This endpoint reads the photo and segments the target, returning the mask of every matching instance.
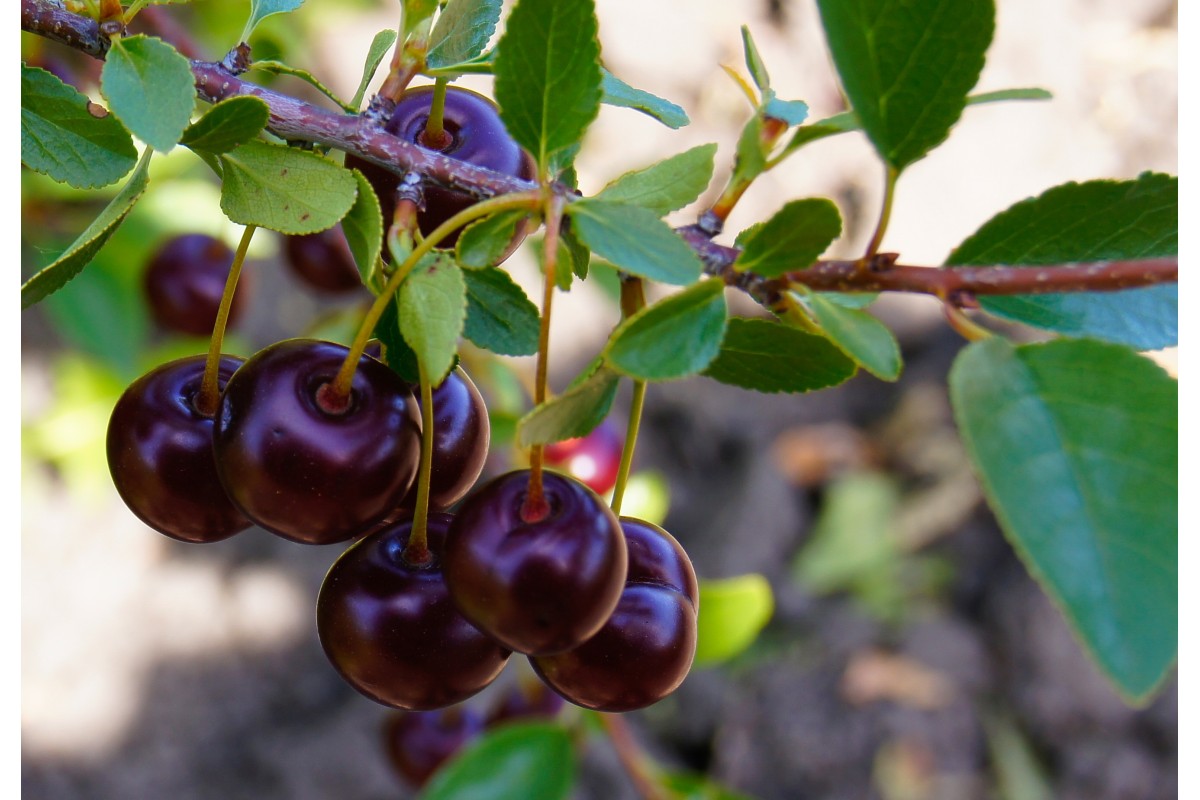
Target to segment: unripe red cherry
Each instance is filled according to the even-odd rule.
[[[602,496],[615,486],[619,470],[624,438],[614,423],[606,419],[586,436],[564,440],[545,446],[544,455],[546,465],[564,470]]]
[[[214,326],[223,292],[235,254],[223,241],[207,235],[196,233],[177,236],[164,243],[150,260],[143,277],[143,285],[149,306],[156,321],[167,329],[193,336],[209,336]],[[231,304],[228,323],[232,324],[240,313],[244,292],[239,288]]]
[[[397,101],[394,110],[384,129],[407,141],[468,163],[531,181],[536,177],[536,165],[506,131],[495,104],[485,96],[457,86],[446,87],[443,121],[443,129],[449,136],[448,143],[439,147],[423,138],[433,99],[434,87],[424,86],[406,90]],[[426,236],[452,216],[477,202],[477,198],[467,193],[426,183],[424,191],[425,208],[417,214],[419,230]],[[359,169],[373,186],[380,200],[385,227],[391,224],[395,210],[395,193],[400,180],[397,175],[356,157],[347,156],[345,167]],[[513,251],[525,236],[523,225],[518,230],[504,258]],[[452,246],[459,235],[455,232],[442,241],[439,246]]]
[[[314,340],[294,339],[273,344],[251,357],[230,379],[222,395],[213,436],[218,475],[234,503],[254,522],[285,538],[313,545],[344,541],[382,520],[401,500],[417,474],[421,424],[416,402],[404,381],[379,361],[363,355],[356,366],[347,407],[333,408],[324,395],[349,351],[344,346]]]
[[[610,712],[622,712],[642,708],[657,702],[675,690],[688,674],[694,657],[697,639],[698,583],[690,561],[680,544],[669,533],[645,521],[622,517],[621,522],[629,552],[628,578],[615,612],[595,636],[569,652],[529,659],[536,673],[566,700],[589,709]]]
[[[416,789],[422,787],[439,767],[485,731],[485,721],[479,712],[468,706],[455,706],[449,708],[424,712],[401,712],[390,714],[384,725],[384,745],[389,760],[396,772]]]
[[[613,612],[625,581],[627,556],[624,537],[614,514],[596,494],[575,479],[552,473],[543,473],[545,514],[526,519],[524,509],[531,473],[523,469],[500,476],[469,496],[459,508],[447,538],[444,562],[449,591],[464,615],[482,630],[515,651],[531,654],[549,654],[573,648],[594,635]]]
[[[351,546],[335,561],[324,580],[317,601],[317,630],[322,645],[334,668],[359,692],[381,704],[409,710],[429,710],[457,703],[481,690],[499,674],[511,653],[472,625],[451,601],[443,575],[443,547],[450,516],[431,513],[427,524],[428,560],[412,564],[405,555],[412,527],[411,518],[370,535]]]
[[[223,540],[250,526],[250,522],[232,503],[218,479],[212,445],[213,418],[198,412],[195,405],[204,373],[206,356],[200,355],[165,363],[134,381],[121,396],[113,410],[108,427],[106,447],[110,473],[123,502],[147,525],[170,537],[184,542],[203,543]],[[218,367],[218,387],[223,387],[243,360],[223,355]]]
[[[333,227],[313,234],[284,236],[283,248],[285,261],[294,273],[313,289],[331,293],[345,293],[362,287],[361,278],[340,223]]]

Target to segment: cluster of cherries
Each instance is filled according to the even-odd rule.
[[[588,709],[622,711],[645,707],[674,690],[688,673],[695,650],[698,587],[690,561],[678,542],[659,527],[634,518],[617,518],[594,489],[565,474],[515,470],[473,489],[488,454],[490,431],[484,398],[460,367],[432,391],[432,465],[425,488],[417,480],[423,433],[421,406],[410,385],[383,362],[364,353],[351,374],[341,375],[348,348],[307,338],[274,343],[245,360],[223,355],[214,386],[203,389],[207,360],[201,355],[164,364],[135,381],[119,399],[110,421],[106,448],[112,477],[123,500],[146,524],[178,540],[197,543],[223,540],[254,524],[295,543],[330,544],[357,539],[331,566],[318,595],[316,613],[319,638],[333,666],[356,690],[385,705],[406,710],[430,710],[452,705],[478,692],[499,674],[513,651],[527,655],[535,673],[559,695]],[[214,318],[195,297],[220,298],[226,272],[178,291],[190,264],[220,262],[232,254],[202,237],[180,237],[158,253],[147,272],[147,293],[159,319],[186,320],[191,333],[206,333]],[[528,178],[528,158],[506,134],[493,104],[480,95],[457,89],[446,94],[443,153]],[[339,270],[350,285],[346,254],[333,234],[290,239],[286,251],[293,266],[328,278]],[[412,89],[400,101],[387,129],[421,144],[432,92]],[[431,229],[471,201],[428,192],[420,225]],[[394,175],[373,175],[380,198],[394,195]],[[569,457],[577,442],[559,447],[559,458]],[[427,497],[428,515],[416,512],[420,497]],[[516,156],[497,164],[497,153]]]

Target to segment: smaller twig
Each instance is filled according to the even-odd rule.
[[[671,796],[657,781],[649,760],[635,740],[631,730],[621,714],[598,713],[597,716],[605,729],[621,762],[639,794],[646,800],[671,800]]]

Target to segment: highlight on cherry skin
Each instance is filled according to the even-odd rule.
[[[212,331],[235,253],[222,241],[206,234],[192,233],[173,237],[162,244],[151,258],[143,275],[143,287],[148,305],[156,322],[164,328],[185,335],[207,337]],[[241,284],[231,303],[228,324],[233,324],[244,305],[245,287]]]
[[[468,163],[531,181],[537,176],[535,162],[506,131],[495,103],[485,96],[451,84],[446,89],[442,128],[448,137],[444,143],[430,142],[424,135],[434,96],[434,86],[408,88],[399,98],[384,129],[408,141]],[[477,202],[476,197],[463,192],[427,184],[424,188],[424,208],[417,212],[417,221],[421,233],[426,236],[452,216]],[[397,175],[356,157],[347,155],[344,166],[360,170],[374,188],[381,204],[383,219],[392,220],[395,209],[395,194],[400,180]],[[500,262],[509,257],[526,235],[525,226],[519,226]],[[460,234],[456,231],[442,241],[440,246],[452,247]]]
[[[627,553],[624,537],[613,511],[592,490],[568,476],[543,472],[544,507],[532,510],[525,507],[531,476],[530,470],[517,470],[495,478],[465,499],[458,509],[447,537],[444,562],[450,594],[465,616],[486,633],[519,653],[542,655],[571,649],[594,635],[616,608],[626,576]]]
[[[328,388],[349,352],[344,346],[315,340],[295,339],[275,343],[252,356],[230,379],[221,396],[213,438],[218,474],[234,504],[253,522],[285,538],[307,544],[327,544],[347,540],[380,521],[398,505],[416,477],[422,425],[416,402],[406,383],[386,365],[366,355],[356,364],[351,391],[342,408],[331,405]]]
[[[325,577],[317,599],[316,614],[318,636],[329,660],[351,687],[380,704],[407,710],[431,710],[457,703],[478,692],[498,676],[511,652],[470,624],[451,600],[443,572],[444,541],[452,518],[445,514],[430,514],[427,527],[427,551],[419,562],[407,550],[414,521],[409,519],[379,531],[355,543],[336,560]]]
[[[687,678],[697,645],[698,583],[691,562],[681,545],[666,531],[645,521],[622,516],[620,521],[629,552],[628,576],[615,612],[595,636],[568,652],[529,659],[536,674],[568,701],[589,709],[610,712],[632,711],[656,703],[674,691]]]
[[[204,373],[206,357],[199,355],[164,363],[131,383],[118,400],[109,419],[106,442],[107,460],[112,480],[121,498],[134,514],[153,529],[182,542],[205,543],[223,540],[249,527],[252,523],[233,505],[219,480],[213,455],[213,418],[200,412],[195,404]],[[223,387],[243,361],[233,356],[221,356],[218,371],[218,388]]]

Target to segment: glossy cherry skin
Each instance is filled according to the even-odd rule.
[[[386,721],[384,727],[384,743],[388,758],[396,772],[415,788],[421,788],[439,767],[485,731],[485,721],[479,712],[467,706],[458,706],[434,711],[393,713]]]
[[[572,703],[597,711],[622,712],[642,708],[657,702],[675,690],[688,674],[694,657],[697,639],[698,583],[690,561],[679,543],[664,530],[644,521],[621,518],[629,552],[629,575],[615,612],[595,636],[569,652],[529,659],[534,670],[548,685]]]
[[[153,317],[164,328],[191,336],[209,336],[213,329],[224,288],[235,254],[224,242],[204,234],[185,234],[169,239],[152,257],[143,276],[143,285]],[[232,324],[241,311],[243,291],[238,290],[231,305],[228,324]]]
[[[452,371],[432,393],[434,422],[429,504],[432,510],[445,510],[464,497],[479,477],[487,457],[490,438],[490,423],[486,406],[480,392],[460,366]],[[405,507],[411,509],[416,505],[417,486],[415,482],[404,502]],[[419,394],[416,399],[420,407]]]
[[[146,524],[171,538],[190,543],[207,543],[225,539],[250,526],[251,522],[233,505],[218,479],[212,444],[213,419],[197,412],[193,403],[201,385],[206,357],[201,355],[168,362],[137,379],[124,392],[114,408],[108,426],[106,447],[109,468],[115,485],[125,504]],[[243,360],[223,355],[218,369],[218,386],[223,387]]]
[[[283,249],[285,261],[294,273],[313,289],[334,294],[350,292],[363,286],[360,275],[340,224],[313,234],[284,236]]]
[[[563,469],[597,493],[603,495],[614,487],[617,479],[623,447],[623,437],[614,424],[606,418],[600,425],[587,435],[547,445],[544,452],[546,465]]]
[[[430,514],[426,533],[430,558],[425,564],[410,564],[404,556],[412,526],[411,518],[368,536],[347,549],[332,565],[321,587],[317,602],[317,627],[320,640],[331,663],[351,686],[377,703],[408,710],[431,710],[462,701],[491,683],[504,667],[510,652],[470,624],[451,601],[443,575],[442,552],[450,515]]]
[[[383,519],[398,504],[413,482],[418,467],[421,425],[416,403],[405,382],[379,361],[363,355],[354,373],[350,406],[339,414],[326,410],[318,399],[319,390],[333,379],[349,350],[340,345],[315,340],[295,339],[276,343],[255,354],[232,376],[221,397],[213,439],[218,475],[233,501],[253,522],[287,539],[308,544],[327,544],[348,539]]]
[[[428,119],[435,87],[426,86],[405,90],[384,129],[403,139],[462,161],[527,180],[536,178],[536,165],[506,131],[495,104],[483,95],[455,86],[447,87],[443,117],[443,129],[450,134],[450,143],[443,147],[434,148],[420,140]],[[427,184],[424,191],[425,208],[417,214],[419,230],[426,236],[452,216],[477,202],[477,198],[463,192]],[[345,161],[345,167],[359,169],[373,186],[380,200],[385,228],[391,224],[395,208],[395,194],[399,181],[398,175],[349,155]],[[511,253],[524,237],[525,229],[521,227],[504,257]],[[441,246],[451,247],[459,237],[457,231],[442,241]]]
[[[528,522],[521,516],[531,473],[523,469],[500,476],[469,496],[459,508],[447,539],[444,564],[451,595],[462,611],[475,625],[513,650],[538,655],[566,651],[593,636],[613,612],[625,581],[627,557],[625,542],[615,515],[597,495],[581,483],[561,474],[543,473],[544,495],[549,509],[543,518]]]
[[[498,704],[492,708],[487,717],[487,724],[491,726],[517,720],[544,719],[555,717],[565,704],[562,697],[549,689],[545,684],[537,680],[528,680],[513,686],[503,694]]]

